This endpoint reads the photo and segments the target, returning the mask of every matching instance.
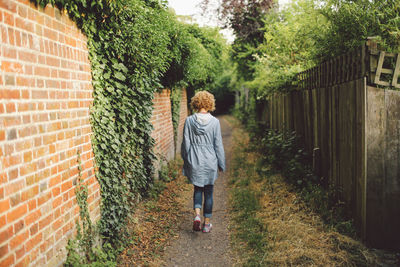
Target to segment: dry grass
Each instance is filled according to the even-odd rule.
[[[264,237],[265,252],[262,258],[257,254],[256,264],[250,264],[257,266],[396,266],[398,262],[394,253],[385,254],[387,258],[382,258],[382,252],[367,248],[359,241],[337,232],[331,227],[325,225],[320,216],[309,209],[305,203],[291,186],[287,184],[279,174],[262,177],[256,172],[256,162],[259,157],[256,153],[248,151],[249,139],[245,132],[239,128],[235,128],[233,133],[235,146],[233,150],[232,170],[231,177],[233,191],[239,187],[248,188],[257,196],[260,206],[254,216],[264,224],[265,233]],[[248,265],[249,259],[255,256],[253,251],[244,249],[246,240],[238,240],[236,232],[238,228],[233,226],[233,247],[236,247],[237,254],[241,259],[237,260],[239,265]]]
[[[266,264],[285,266],[373,266],[377,264],[377,257],[366,248],[362,243],[328,228],[324,224],[319,216],[308,209],[303,202],[282,179],[279,175],[272,177],[273,182],[264,187],[266,190],[260,200],[262,206],[262,210],[258,215],[268,227],[267,241],[268,245],[268,256],[265,260]]]

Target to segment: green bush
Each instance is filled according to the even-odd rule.
[[[91,64],[94,102],[91,111],[91,122],[93,133],[92,143],[95,157],[96,175],[100,185],[101,199],[101,218],[99,224],[99,229],[104,242],[117,248],[125,243],[125,227],[134,204],[148,193],[154,182],[154,162],[156,158],[153,152],[154,140],[150,137],[153,128],[150,122],[154,93],[168,84],[176,87],[188,85],[194,90],[207,87],[217,77],[220,70],[219,64],[220,46],[223,42],[216,29],[202,29],[197,26],[189,26],[179,22],[169,10],[165,1],[151,0],[30,0],[44,7],[49,3],[66,12],[88,38],[89,57]],[[173,76],[174,70],[181,70],[177,76]]]

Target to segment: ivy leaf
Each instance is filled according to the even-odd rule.
[[[118,72],[117,71],[114,75],[116,78],[122,81],[125,81],[126,77],[122,74],[124,73]]]

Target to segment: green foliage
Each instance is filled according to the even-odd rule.
[[[262,97],[275,92],[278,90],[283,91],[292,89],[291,83],[296,74],[316,64],[316,44],[321,40],[322,36],[326,30],[328,23],[327,19],[320,13],[318,0],[299,0],[294,2],[286,8],[280,11],[273,10],[265,16],[264,41],[258,48],[261,52],[260,56],[255,67],[255,79],[247,85],[252,89],[258,91],[258,96]]]
[[[172,119],[174,134],[174,138],[175,148],[179,147],[178,146],[178,139],[177,141],[178,133],[178,129],[180,117],[180,111],[181,101],[182,91],[180,88],[176,88],[171,91],[171,97],[170,95],[171,101],[171,107]]]
[[[301,146],[298,138],[294,132],[281,132],[269,129],[268,129],[257,138],[255,138],[257,146],[256,148],[260,152],[262,164],[268,164],[278,171],[282,172],[288,182],[299,187],[303,187],[310,183],[315,184],[320,184],[320,182],[314,174],[309,166],[310,158],[305,152]]]
[[[324,2],[320,12],[327,18],[330,23],[321,40],[317,43],[318,57],[323,60],[333,56],[339,55],[359,46],[369,37],[376,37],[382,48],[387,51],[400,52],[400,2],[396,0],[379,0],[375,1],[363,0],[355,0],[351,1],[345,0],[332,0]]]
[[[93,133],[92,141],[96,166],[96,177],[99,181],[101,193],[101,216],[99,230],[106,244],[110,243],[115,248],[125,243],[124,230],[133,205],[143,196],[147,194],[153,183],[155,156],[152,151],[154,141],[150,135],[153,129],[150,121],[154,91],[167,85],[181,86],[188,85],[195,89],[206,87],[214,81],[220,70],[219,64],[220,48],[223,42],[216,29],[202,29],[197,26],[189,26],[177,21],[174,15],[169,12],[165,1],[151,0],[91,0],[31,0],[44,7],[48,4],[54,5],[69,15],[88,38],[89,57],[91,64],[94,99],[91,115],[91,122]],[[84,226],[84,231],[90,232],[89,226]],[[174,76],[174,70],[182,70],[178,74]],[[175,107],[174,114],[178,113]]]
[[[395,52],[400,51],[400,2],[395,0],[388,1],[350,0],[331,0],[327,1],[315,0],[294,0],[282,9],[272,9],[264,15],[263,31],[264,41],[252,46],[242,42],[235,57],[243,61],[252,61],[251,66],[247,69],[239,67],[239,71],[248,73],[240,74],[244,77],[248,77],[247,81],[242,83],[243,86],[257,92],[257,99],[264,98],[271,94],[278,92],[286,92],[297,87],[294,80],[296,74],[312,67],[332,57],[342,54],[359,46],[371,36],[375,37],[383,50]]]
[[[98,233],[92,223],[88,207],[88,189],[86,184],[82,180],[82,171],[80,154],[78,150],[77,156],[78,168],[78,178],[75,190],[76,199],[79,207],[79,215],[80,221],[76,220],[76,229],[77,233],[76,238],[71,239],[68,241],[67,250],[68,251],[67,258],[64,264],[66,266],[116,266],[116,252],[109,243],[105,243],[102,248],[98,247],[94,247],[95,240],[98,235]]]

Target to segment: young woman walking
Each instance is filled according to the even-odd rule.
[[[184,161],[183,172],[194,186],[193,203],[195,214],[193,225],[193,230],[207,233],[211,231],[212,227],[210,220],[212,215],[213,201],[213,191],[214,183],[218,176],[218,171],[225,171],[225,157],[219,120],[208,112],[215,110],[215,100],[213,95],[206,91],[199,91],[191,100],[191,107],[196,113],[186,118],[183,135],[181,154]],[[201,221],[200,212],[203,207],[204,224],[201,228]],[[204,197],[204,205],[203,202],[203,195]]]

